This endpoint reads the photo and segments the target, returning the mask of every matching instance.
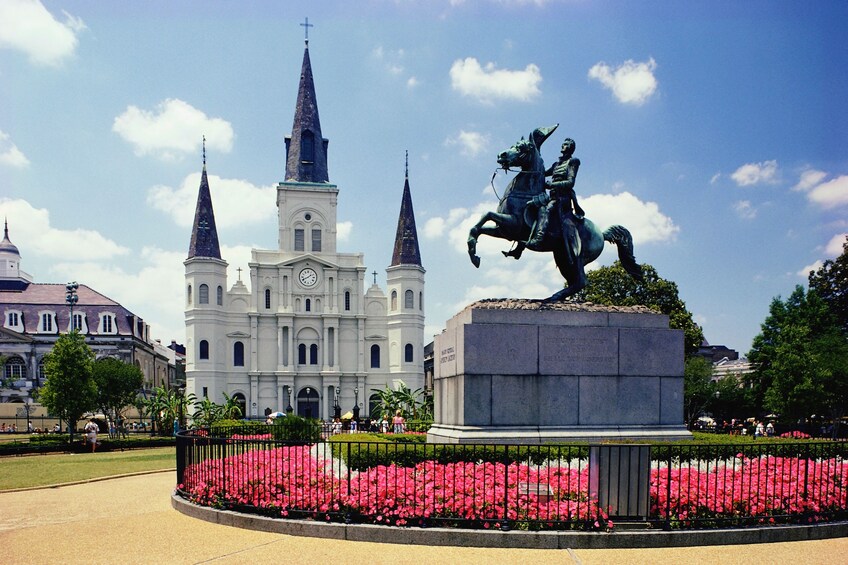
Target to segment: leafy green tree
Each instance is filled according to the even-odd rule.
[[[225,419],[240,419],[243,415],[243,410],[241,405],[235,397],[235,395],[231,396],[226,393],[223,393],[224,399],[224,403],[221,408],[221,417]]]
[[[420,420],[431,420],[433,416],[432,398],[427,398],[422,388],[412,390],[402,381],[398,381],[398,387],[394,389],[387,388],[377,392],[380,398],[376,414],[372,414],[373,417],[383,417],[390,419],[399,410],[405,419]]]
[[[147,408],[159,431],[160,435],[170,435],[174,419],[180,420],[180,425],[183,426],[185,417],[189,414],[189,407],[194,405],[196,401],[194,394],[185,395],[184,392],[164,387],[156,387],[153,391],[153,395],[146,402]]]
[[[694,356],[704,340],[702,329],[694,321],[684,302],[680,298],[676,283],[661,278],[654,267],[648,264],[642,264],[643,280],[638,282],[628,274],[617,260],[612,266],[600,268],[587,273],[587,286],[576,295],[578,299],[604,305],[627,306],[646,306],[669,316],[669,328],[683,330],[685,357]]]
[[[195,410],[192,416],[192,418],[195,424],[200,427],[207,427],[211,426],[217,421],[222,419],[222,406],[215,403],[207,397],[205,397],[195,404]]]
[[[848,335],[848,235],[843,245],[843,253],[834,260],[827,260],[818,270],[809,272],[809,288],[817,293],[828,306],[843,331]]]
[[[96,408],[97,387],[93,377],[94,353],[85,342],[85,337],[75,330],[70,333],[60,335],[51,351],[45,356],[44,367],[46,381],[40,392],[40,401],[47,409],[49,413],[67,422],[70,432],[70,441],[72,442],[76,423],[87,412]]]
[[[797,286],[794,292],[784,301],[778,296],[770,305],[769,315],[761,326],[761,333],[756,336],[747,358],[758,368],[746,378],[752,387],[755,400],[762,409],[775,412],[785,419],[792,420],[809,417],[813,414],[827,414],[837,419],[845,414],[848,385],[848,342],[828,304],[814,291],[806,292],[803,287]]]
[[[712,364],[703,357],[695,356],[687,359],[684,366],[684,413],[687,424],[692,428],[700,414],[712,404],[716,387],[711,380],[712,374]]]
[[[143,383],[143,374],[140,368],[132,364],[124,362],[118,359],[106,357],[95,361],[93,368],[93,377],[97,387],[97,406],[114,420],[118,419],[125,407],[132,405]]]

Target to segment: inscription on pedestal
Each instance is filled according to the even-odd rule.
[[[618,373],[618,331],[614,328],[598,328],[560,327],[548,326],[540,328],[539,372],[544,375],[606,375]]]

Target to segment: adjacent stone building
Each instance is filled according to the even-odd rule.
[[[44,355],[51,351],[58,336],[75,328],[85,335],[86,341],[98,358],[113,357],[138,366],[144,374],[145,389],[157,386],[169,386],[174,372],[174,363],[167,349],[150,339],[149,328],[143,319],[115,301],[82,283],[76,290],[78,301],[73,308],[73,321],[66,297],[66,284],[36,283],[30,275],[21,269],[21,254],[9,237],[8,221],[5,223],[3,240],[0,244],[0,311],[3,317],[0,329],[0,355],[4,357],[0,402],[22,402],[31,397],[31,391],[44,383],[43,364]]]
[[[185,265],[186,392],[221,403],[225,393],[243,404],[247,416],[256,417],[293,408],[299,415],[329,419],[338,405],[345,413],[357,407],[363,417],[370,414],[379,390],[396,387],[400,380],[413,389],[424,387],[424,280],[407,169],[391,264],[386,270],[387,290],[369,282],[362,253],[342,253],[337,250],[337,211],[339,188],[329,180],[327,154],[329,141],[322,136],[307,42],[304,53],[292,132],[285,140],[286,160],[285,180],[277,185],[278,249],[253,249],[248,280],[227,285],[227,263],[221,256],[207,172],[205,154],[189,251]]]

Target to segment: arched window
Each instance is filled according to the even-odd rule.
[[[412,363],[414,360],[414,349],[412,344],[406,344],[405,347],[405,362],[408,363]]]
[[[298,347],[298,364],[303,365],[307,364],[306,363],[306,345],[301,343]]]
[[[192,305],[192,285],[188,285],[187,290],[187,305],[190,306]]]
[[[374,393],[369,396],[369,409],[368,416],[372,418],[376,418],[380,416],[382,402],[379,394]]]
[[[322,248],[322,233],[320,228],[313,228],[312,231],[312,249],[311,247],[312,252],[321,252]]]
[[[265,289],[265,309],[270,309],[271,307],[271,290],[269,289]]]
[[[371,365],[370,363],[371,368],[380,368],[380,348],[378,344],[372,345],[370,350],[371,356]]]
[[[5,379],[14,381],[26,379],[27,374],[26,365],[23,359],[17,356],[9,358],[6,362],[4,375]]]
[[[419,310],[423,310],[423,292],[419,292]]]
[[[311,310],[311,299],[307,298],[305,301],[305,310],[306,312],[310,312]]]
[[[310,364],[313,365],[317,365],[318,363],[318,348],[317,344],[314,344],[310,345]]]
[[[234,366],[244,366],[244,344],[240,341],[235,341],[233,348],[233,362]]]
[[[209,287],[205,284],[201,284],[199,287],[199,304],[209,304]]]
[[[219,285],[217,288],[217,303],[218,307],[223,305],[223,288]]]
[[[202,360],[209,360],[209,344],[207,340],[201,340],[199,344],[199,358]]]
[[[391,294],[391,310],[393,311],[397,310],[397,292],[393,290]]]
[[[405,290],[405,298],[404,309],[414,309],[414,292],[411,290]]]
[[[350,291],[345,291],[344,298],[344,310],[349,312],[351,308]]]

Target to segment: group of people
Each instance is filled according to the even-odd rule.
[[[355,433],[359,431],[363,431],[379,433],[388,433],[401,434],[406,432],[406,423],[399,409],[392,418],[391,423],[384,416],[379,420],[368,418],[360,422],[355,419],[350,420],[347,430],[351,433]],[[343,432],[343,424],[340,418],[334,418],[330,427],[330,433],[333,435],[339,434]]]

